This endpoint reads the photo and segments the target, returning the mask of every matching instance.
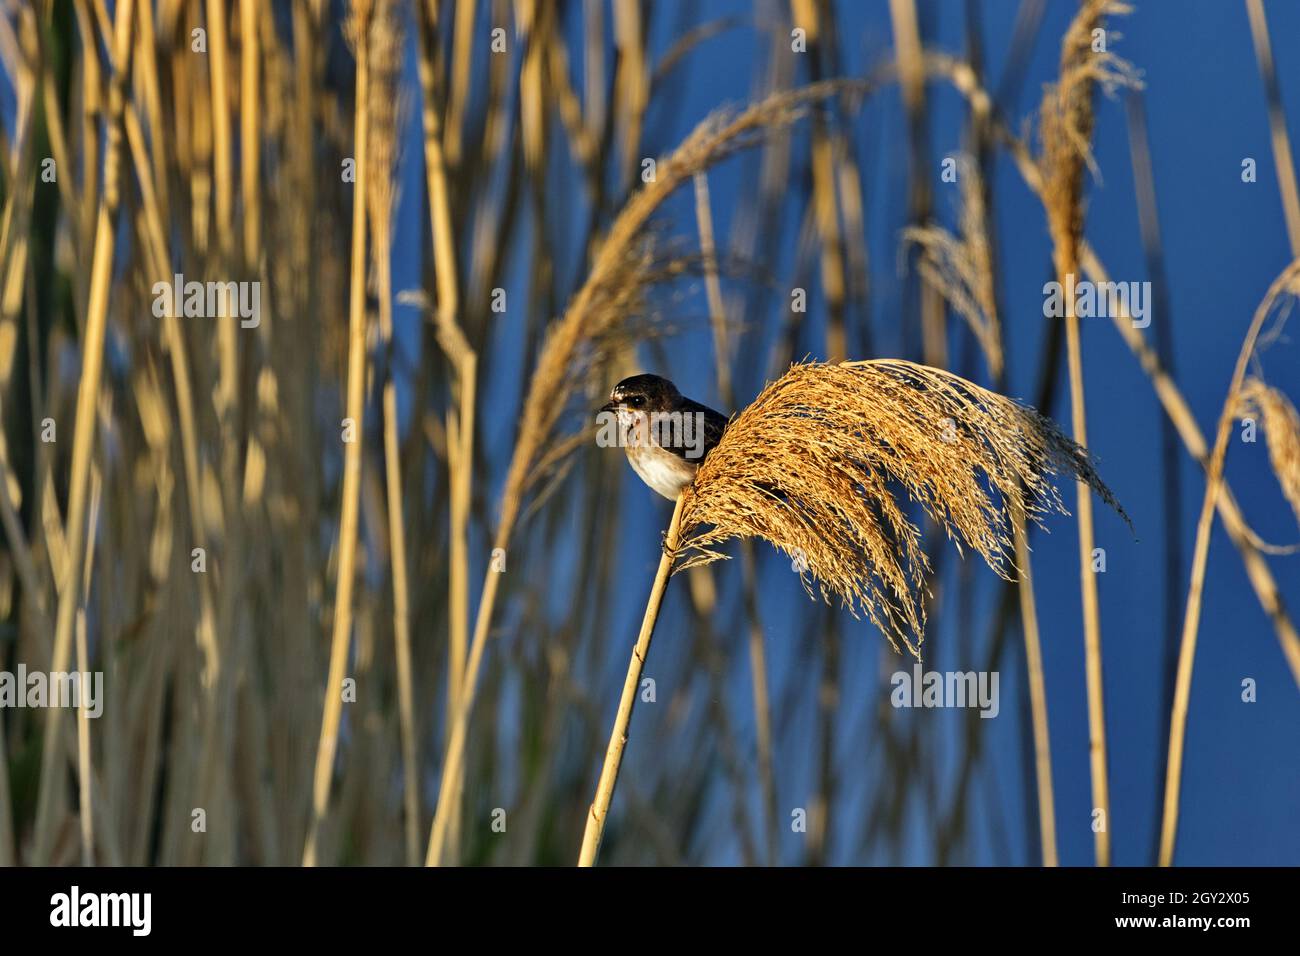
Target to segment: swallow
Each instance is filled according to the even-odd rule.
[[[655,375],[643,374],[624,379],[612,388],[609,401],[597,411],[598,419],[612,415],[608,422],[617,426],[616,440],[624,448],[631,468],[652,490],[673,502],[693,480],[699,466],[717,444],[728,424],[728,419],[717,411],[683,396],[671,381]]]

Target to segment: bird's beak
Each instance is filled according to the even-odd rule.
[[[616,412],[619,406],[619,402],[615,401],[611,401],[597,409],[597,413],[610,412]]]

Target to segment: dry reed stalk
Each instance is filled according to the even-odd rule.
[[[0,293],[0,396],[8,398],[16,364],[19,329],[18,319],[28,262],[28,225],[34,193],[35,149],[30,83],[24,83],[18,90],[19,103],[16,112],[16,143],[17,159],[7,177],[12,186],[6,198],[0,229],[0,259],[5,266]]]
[[[77,711],[77,766],[81,844],[81,861],[83,866],[93,866],[95,841],[92,807],[93,775],[90,748],[90,728],[87,710],[87,696],[89,688],[83,686],[79,695]],[[101,498],[102,482],[98,467],[92,464],[88,541],[82,572],[82,594],[89,594],[93,563],[95,542]],[[87,678],[90,674],[86,629],[86,611],[84,603],[77,610],[75,626],[77,672]]]
[[[1217,499],[1221,491],[1224,463],[1234,415],[1239,406],[1248,363],[1265,320],[1282,294],[1300,295],[1300,259],[1297,259],[1275,279],[1256,311],[1243,342],[1219,419],[1214,446],[1208,461],[1206,489],[1198,522],[1178,665],[1173,708],[1171,716],[1164,810],[1161,829],[1160,866],[1172,866],[1178,820],[1183,750],[1193,667],[1206,572],[1210,532]]]
[[[117,6],[112,36],[104,35],[104,43],[114,51],[114,70],[110,81],[104,188],[98,204],[85,331],[82,342],[82,373],[78,387],[68,502],[67,545],[69,559],[64,565],[55,628],[51,671],[65,671],[70,657],[75,616],[80,600],[80,576],[87,540],[87,498],[107,322],[107,313],[115,246],[115,228],[120,202],[121,153],[124,88],[130,60],[133,0],[120,0]],[[56,823],[57,780],[64,766],[59,746],[62,708],[50,708],[45,725],[33,860],[39,866],[49,859]]]
[[[720,285],[718,261],[707,175],[703,171],[694,175],[696,221],[705,273],[705,284],[715,356],[715,368],[718,384],[718,391],[724,405],[731,406],[734,400],[730,371],[731,349],[728,340],[726,313]]]
[[[681,545],[687,567],[721,558],[714,546],[731,538],[761,537],[805,565],[827,601],[832,593],[855,614],[863,611],[897,649],[899,640],[919,659],[925,616],[921,584],[930,563],[920,546],[920,533],[890,486],[897,486],[961,548],[974,549],[999,576],[1011,580],[1014,563],[1008,511],[1023,482],[1025,516],[1038,522],[1051,512],[1066,513],[1049,476],[1059,473],[1086,482],[1123,514],[1095,470],[1086,450],[1066,437],[1054,423],[1026,406],[944,371],[900,360],[887,359],[839,364],[796,364],[736,417],[698,471],[682,516]]]
[[[1267,23],[1262,0],[1246,0],[1246,7],[1257,61],[1265,89],[1271,138],[1278,180],[1292,254],[1300,257],[1300,192],[1297,188],[1295,168],[1272,55]]]
[[[916,8],[915,0],[890,0],[890,13],[897,55],[896,60],[901,91],[908,117],[909,146],[911,165],[914,170],[930,169],[926,146],[926,108],[924,54]],[[946,324],[941,294],[932,284],[922,284],[920,292],[920,319],[923,355],[926,362],[932,366],[943,367],[948,365]],[[919,228],[931,219],[932,196],[929,175],[912,175],[909,216]]]
[[[631,184],[640,158],[639,152],[645,111],[649,103],[650,79],[642,6],[635,0],[613,0],[613,35],[617,53],[613,93],[616,105],[614,112],[621,154],[621,180]]]
[[[449,580],[448,584],[449,648],[447,711],[449,724],[454,721],[463,687],[468,650],[469,582],[469,524],[478,358],[459,326],[459,288],[455,242],[449,196],[441,115],[443,101],[431,35],[436,40],[436,10],[433,4],[422,8],[419,72],[423,102],[422,112],[426,174],[437,287],[436,330],[438,341],[455,373],[456,386],[453,407],[447,412],[450,527]],[[453,854],[458,845],[459,809],[462,780],[458,777],[452,780],[450,815]]]
[[[99,125],[104,105],[101,100],[104,83],[102,79],[97,37],[101,35],[96,28],[85,0],[73,0],[82,52],[76,64],[81,68],[78,137],[78,145],[82,163],[81,188],[81,205],[78,211],[76,227],[78,250],[90,249],[94,240],[100,183],[100,166],[96,159],[100,151]],[[78,298],[85,301],[89,296],[86,278],[78,276]],[[113,45],[105,43],[105,47],[111,51]],[[104,32],[104,38],[112,35]]]
[[[836,154],[840,147],[840,137],[823,115],[817,113],[812,120],[811,152],[812,206],[820,242],[820,278],[827,304],[827,354],[830,361],[842,361],[846,356],[845,305],[847,285],[836,175]],[[791,0],[792,21],[806,31],[811,77],[814,81],[823,79],[827,51],[823,47],[823,27],[818,6],[809,0]],[[833,24],[826,24],[825,34],[833,36]]]
[[[455,7],[453,31],[452,62],[450,92],[447,105],[445,147],[447,165],[455,168],[459,166],[462,158],[462,141],[465,110],[470,84],[474,50],[476,46],[474,33],[477,0],[461,0]]]
[[[393,339],[391,257],[392,213],[397,191],[394,178],[398,157],[398,83],[401,66],[402,34],[391,3],[381,1],[376,12],[374,35],[376,69],[371,89],[372,170],[368,178],[373,264],[376,276],[381,347],[386,353],[382,400],[386,494],[393,596],[393,621],[403,775],[404,833],[407,865],[415,866],[418,861],[420,808],[418,792],[419,768],[411,658],[408,562],[403,513],[397,396],[394,372],[395,350]]]
[[[1052,780],[1049,727],[1046,692],[1026,518],[1017,498],[1012,500],[1012,520],[1016,560],[1019,571],[1018,591],[1026,656],[1026,665],[1030,694],[1040,837],[1044,866],[1053,867],[1058,865],[1053,784]]]
[[[238,660],[238,601],[246,559],[243,550],[243,509],[241,500],[243,447],[240,423],[239,327],[232,314],[218,322],[216,333],[217,380],[212,402],[217,416],[219,443],[221,555],[225,583],[217,594],[216,617],[217,668],[207,674],[202,766],[200,770],[198,799],[213,810],[215,839],[202,849],[212,863],[233,864],[232,802],[229,798],[229,709]],[[213,138],[213,172],[217,242],[208,266],[230,271],[237,261],[234,216],[236,185],[233,171],[232,60],[228,30],[232,10],[224,0],[208,0],[209,54],[211,69],[210,107]],[[258,103],[247,98],[257,87],[241,89],[246,122],[255,120]],[[249,156],[241,158],[241,167],[247,168]],[[256,156],[256,148],[245,150]]]
[[[211,89],[211,126],[213,138],[213,169],[218,247],[224,256],[232,249],[233,191],[231,146],[228,47],[226,34],[228,9],[225,0],[207,0],[207,22],[210,43]]]
[[[143,4],[138,11],[136,63],[139,69],[137,94],[143,101],[149,128],[161,131],[164,127],[163,111],[158,66],[158,45],[152,4]],[[159,141],[160,137],[152,141],[153,153],[152,174],[149,178],[155,182],[161,205],[165,211],[170,211],[169,186],[167,180],[168,158],[168,144]]]
[[[1128,13],[1130,8],[1113,0],[1086,0],[1063,38],[1058,82],[1045,90],[1040,111],[1042,195],[1053,245],[1053,261],[1057,282],[1071,285],[1079,267],[1079,249],[1083,234],[1085,169],[1091,165],[1091,141],[1094,119],[1092,100],[1095,84],[1110,92],[1122,84],[1132,82],[1132,70],[1113,53],[1093,51],[1093,31],[1100,28],[1106,16]],[[1092,569],[1095,540],[1091,498],[1086,483],[1078,484],[1079,569],[1081,585],[1088,697],[1090,761],[1094,812],[1101,812],[1101,827],[1093,827],[1097,865],[1110,865],[1110,811],[1106,747],[1099,596],[1096,576]],[[1087,447],[1087,427],[1079,321],[1071,300],[1065,314],[1073,434],[1074,440]]]
[[[1266,437],[1271,465],[1286,498],[1300,524],[1300,416],[1285,394],[1257,378],[1250,378],[1245,381],[1240,390],[1241,403],[1238,415],[1259,417]]]
[[[323,714],[313,782],[312,816],[302,857],[303,866],[316,866],[320,831],[327,810],[342,707],[342,685],[352,624],[352,596],[355,574],[361,470],[366,369],[365,273],[366,269],[366,179],[369,169],[369,34],[372,0],[353,0],[351,11],[356,60],[356,88],[354,133],[356,178],[353,197],[346,411],[352,425],[353,440],[345,445],[336,588],[329,670],[323,694]]]
[[[260,132],[259,128],[260,108],[260,57],[257,20],[258,0],[240,0],[241,77],[240,82],[240,132],[241,152],[240,161],[243,220],[243,262],[248,270],[257,270],[261,257],[261,205]]]
[[[627,739],[631,716],[662,600],[674,563],[674,554],[678,547],[686,494],[677,498],[664,541],[664,548],[652,586],[637,641],[634,646],[614,723],[594,798],[589,808],[578,864],[581,868],[594,866],[602,838]]]
[[[615,219],[585,281],[560,319],[548,328],[520,414],[517,439],[506,476],[493,548],[507,549],[538,462],[553,437],[556,426],[584,372],[589,367],[593,343],[621,325],[628,298],[636,295],[640,259],[634,255],[635,244],[646,222],[666,198],[697,173],[760,139],[765,132],[792,124],[809,105],[849,90],[867,91],[869,85],[854,81],[829,81],[775,94],[737,114],[718,112],[695,128],[674,153],[656,164],[656,178],[633,195]],[[451,807],[450,795],[462,771],[468,721],[501,577],[489,568],[485,574],[457,714],[452,722],[444,757],[442,781],[425,862],[441,862]]]
[[[1079,566],[1082,600],[1089,726],[1089,747],[1094,815],[1099,810],[1101,827],[1093,827],[1097,866],[1110,866],[1110,811],[1105,726],[1104,687],[1101,653],[1100,611],[1097,581],[1093,569],[1095,541],[1091,496],[1085,483],[1078,483]],[[1087,431],[1081,347],[1078,319],[1072,304],[1067,306],[1066,328],[1073,438],[1087,447]],[[1073,268],[1063,272],[1058,268],[1059,282],[1073,273]],[[1073,259],[1061,259],[1060,263],[1070,263]]]
[[[526,170],[530,177],[539,181],[544,177],[546,161],[547,105],[543,87],[544,79],[545,50],[551,10],[551,5],[534,0],[519,0],[514,6],[516,24],[523,48],[518,81],[518,121],[520,145]],[[539,252],[539,260],[544,260],[546,252]]]

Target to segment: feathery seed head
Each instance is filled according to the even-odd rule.
[[[795,364],[733,420],[720,441],[701,465],[684,505],[681,525],[680,568],[720,559],[715,546],[733,537],[762,537],[800,562],[816,581],[823,599],[836,595],[855,615],[861,611],[897,646],[899,639],[919,658],[925,619],[922,590],[929,565],[918,528],[907,508],[907,498],[946,531],[950,541],[978,552],[995,572],[1009,580],[1015,567],[1011,517],[1016,502],[1031,521],[1065,509],[1049,477],[1057,473],[1089,483],[1110,506],[1124,513],[1098,476],[1087,452],[1036,411],[948,372],[901,360],[886,359],[838,364]]]

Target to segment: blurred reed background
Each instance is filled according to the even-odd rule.
[[[650,665],[655,701],[638,705],[601,863],[1151,863],[1173,857],[1183,759],[1205,724],[1186,726],[1198,622],[1210,534],[1201,503],[1231,540],[1207,559],[1235,582],[1253,669],[1226,674],[1230,698],[1244,673],[1271,688],[1254,739],[1264,778],[1242,781],[1248,805],[1277,780],[1298,784],[1294,730],[1300,642],[1280,596],[1300,583],[1286,553],[1300,510],[1295,378],[1267,375],[1252,347],[1186,397],[1174,372],[1175,335],[1157,210],[1139,56],[1116,35],[1144,15],[1119,3],[893,1],[861,7],[818,0],[712,4],[595,0],[7,0],[0,2],[0,414],[0,669],[102,670],[105,708],[98,720],[58,709],[0,709],[0,864],[570,864],[575,860],[615,700],[668,515],[613,450],[595,447],[590,413],[617,379],[643,368],[673,377],[687,394],[733,413],[795,361],[898,357],[949,370],[1035,405],[1093,448],[1119,433],[1153,450],[1155,467],[1102,453],[1101,473],[1133,516],[1156,581],[1098,599],[1093,534],[1117,562],[1138,546],[1115,516],[1092,513],[1086,489],[1060,488],[1069,511],[1035,574],[1006,583],[951,548],[940,525],[925,522],[926,667],[1002,672],[1001,718],[891,708],[889,675],[912,667],[872,625],[805,597],[788,559],[759,541],[728,545],[735,562],[691,569],[673,580]],[[1230,10],[1255,47],[1229,62],[1262,125],[1254,194],[1286,228],[1255,238],[1266,279],[1241,283],[1239,311],[1222,317],[1232,359],[1274,277],[1269,307],[1294,294],[1300,203],[1274,56],[1262,0]],[[1043,319],[1039,288],[1055,274],[1106,279],[1107,243],[1086,241],[1093,205],[1119,205],[1140,227],[1114,278],[1154,283],[1154,322]],[[155,283],[258,282],[257,322],[156,309]],[[1085,415],[1083,340],[1127,368],[1133,417]],[[1107,626],[1136,616],[1149,662],[1140,691],[1117,675]],[[1230,863],[1296,856],[1296,829],[1191,855]],[[1250,458],[1251,525],[1219,474],[1234,456]],[[1094,110],[1116,131],[1121,169],[1093,160]],[[1020,519],[1012,548],[1023,570],[1043,539]],[[1274,312],[1261,307],[1253,332],[1286,353]],[[1007,301],[1027,302],[1030,332],[1013,341]],[[1225,443],[1253,413],[1268,444]],[[1132,758],[1130,712],[1147,721],[1141,759]],[[1093,192],[1100,172],[1134,186]]]

